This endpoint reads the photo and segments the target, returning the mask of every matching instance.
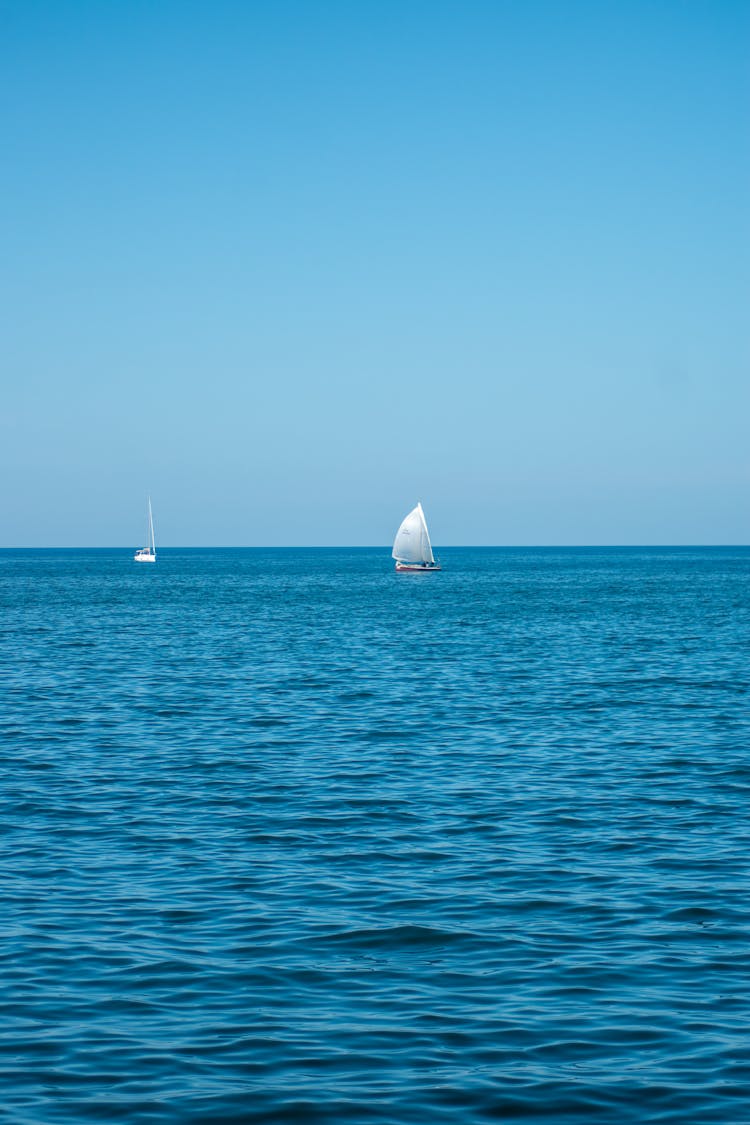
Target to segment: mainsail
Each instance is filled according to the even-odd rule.
[[[150,495],[148,501],[148,543],[151,553],[155,555],[155,542],[151,501]]]
[[[393,546],[392,557],[400,562],[414,564],[426,563],[433,564],[434,558],[424,515],[420,502],[416,507],[407,515],[401,524],[396,535]]]

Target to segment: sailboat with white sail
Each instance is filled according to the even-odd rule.
[[[151,502],[150,495],[148,501],[147,543],[147,545],[137,550],[134,556],[134,561],[139,562],[156,562],[155,542]]]
[[[395,570],[416,572],[437,571],[441,569],[440,565],[435,561],[425,518],[420,502],[403,520],[396,534],[393,546],[392,556],[395,560]]]

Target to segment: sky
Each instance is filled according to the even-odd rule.
[[[0,206],[1,546],[138,546],[149,491],[153,500],[158,545],[372,545],[389,543],[403,515],[421,499],[435,545],[725,544],[750,542],[750,220],[750,4],[725,0],[629,0],[618,3],[529,0],[313,0],[258,2],[0,0]]]

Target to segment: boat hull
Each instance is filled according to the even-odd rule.
[[[436,563],[430,564],[409,564],[396,562],[395,569],[398,572],[426,573],[441,570],[440,565]]]
[[[134,561],[139,562],[148,562],[155,563],[156,559],[155,554],[142,554],[138,553],[134,555]]]

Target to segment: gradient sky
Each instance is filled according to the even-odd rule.
[[[0,2],[2,399],[2,545],[136,545],[143,533],[146,492],[151,491],[161,545],[387,544],[404,513],[421,498],[436,544],[747,543],[750,538],[749,370],[750,6],[744,2],[440,2],[243,2]]]

